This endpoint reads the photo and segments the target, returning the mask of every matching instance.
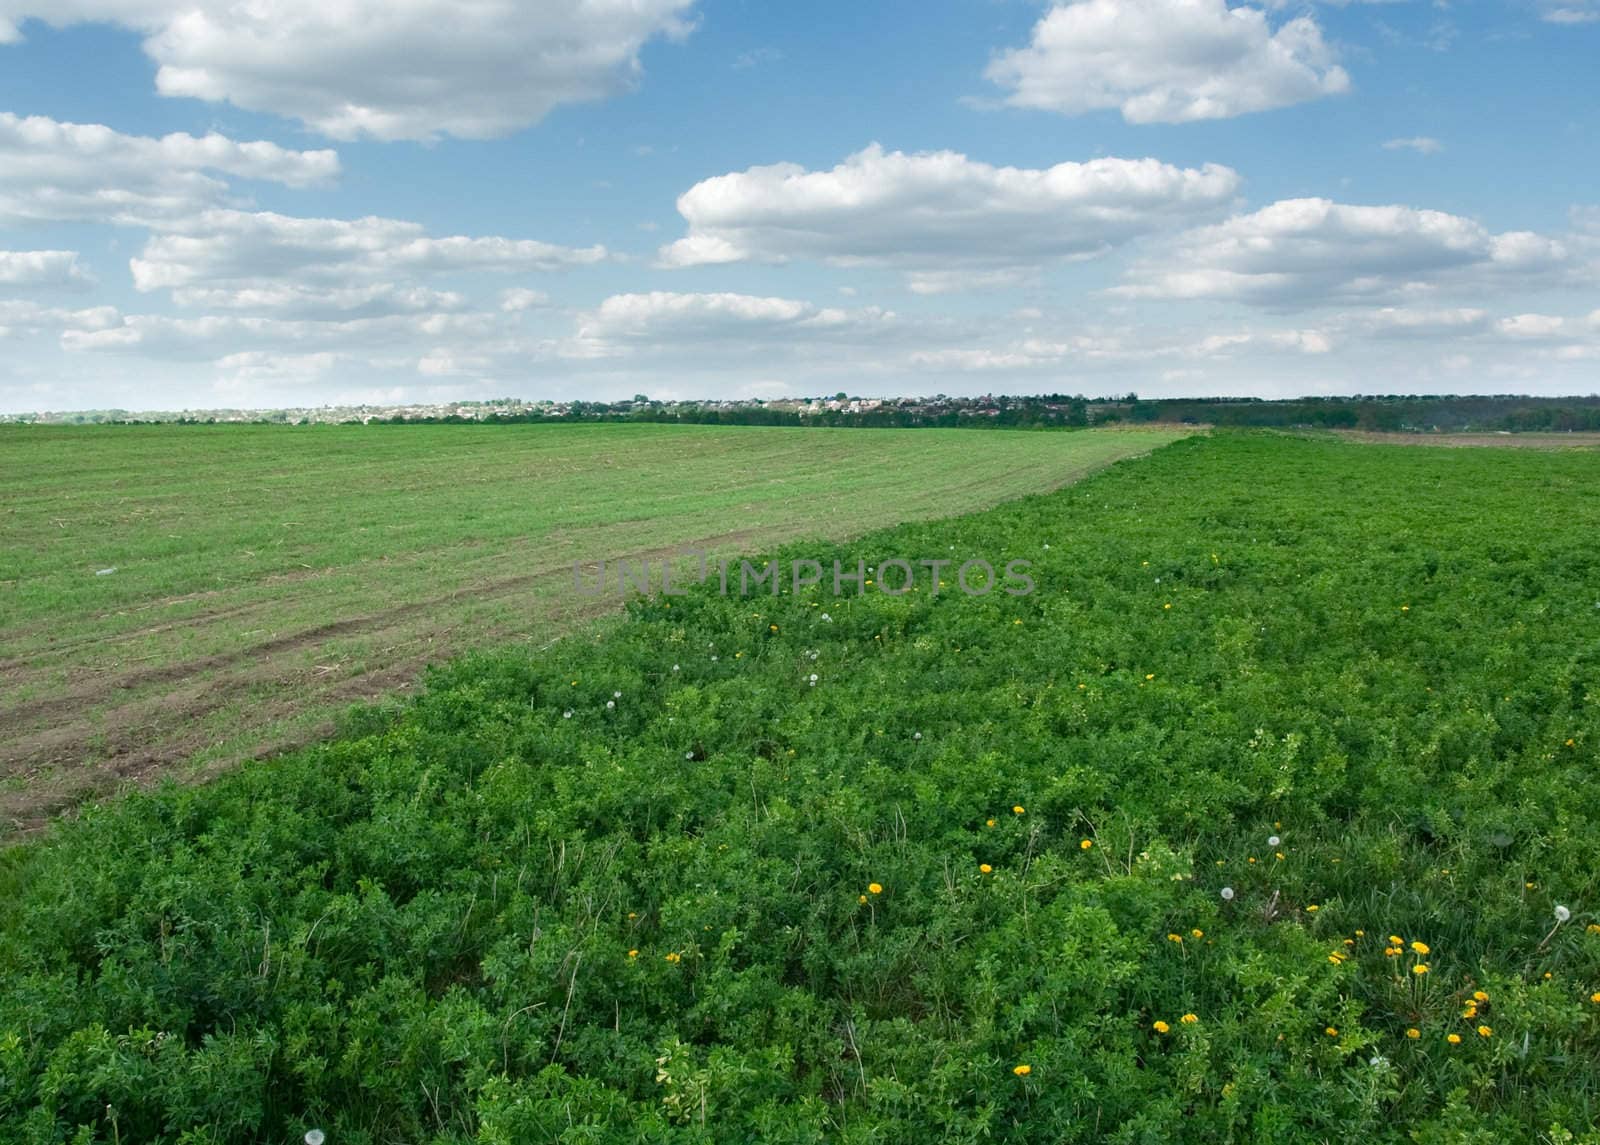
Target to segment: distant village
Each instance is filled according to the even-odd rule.
[[[198,424],[504,424],[604,422],[887,428],[968,427],[1029,429],[1139,423],[1365,430],[1410,433],[1473,432],[1600,432],[1600,396],[1532,397],[1524,395],[1379,395],[1275,399],[1226,397],[1142,399],[1133,392],[1117,398],[1053,394],[868,398],[840,393],[823,398],[659,401],[642,394],[620,401],[534,401],[512,398],[452,402],[167,411],[96,410],[0,414],[0,424],[79,425],[157,423]]]
[[[829,397],[767,400],[753,399],[658,401],[641,394],[621,402],[531,400],[512,398],[447,402],[309,406],[272,409],[222,409],[163,411],[102,410],[0,414],[0,423],[79,424],[160,422],[318,424],[629,419],[661,421],[726,421],[732,423],[790,422],[808,418],[823,422],[897,415],[920,422],[944,419],[999,419],[1024,412],[1057,415],[1051,419],[1085,424],[1126,410],[1126,400],[1089,398],[1057,395],[1016,397],[1002,396],[863,398],[839,394]]]

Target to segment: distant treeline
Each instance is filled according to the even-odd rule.
[[[1235,426],[1346,428],[1396,432],[1497,431],[1600,431],[1600,396],[1545,398],[1513,395],[1475,396],[1363,396],[1281,400],[1229,399],[1165,399],[1133,402],[1127,413],[1129,420],[1198,423]]]
[[[1362,396],[1279,400],[1220,398],[1142,400],[1132,393],[1117,401],[1058,395],[993,398],[987,404],[956,398],[948,405],[888,405],[868,411],[828,410],[813,413],[766,406],[664,406],[573,402],[559,418],[534,409],[515,414],[492,414],[481,419],[485,424],[566,421],[615,421],[696,424],[886,428],[1048,428],[1130,423],[1208,424],[1239,427],[1338,428],[1394,432],[1527,431],[1600,431],[1600,396],[1545,398],[1521,396]],[[428,420],[465,423],[474,419],[455,417]]]
[[[1357,429],[1389,432],[1600,431],[1600,395],[1558,397],[1397,395],[1283,399],[1223,398],[1142,399],[1132,392],[1118,399],[1063,395],[902,398],[881,401],[835,398],[823,409],[793,401],[657,402],[640,395],[631,401],[522,404],[514,401],[470,403],[471,411],[443,413],[413,409],[396,411],[285,411],[132,415],[124,411],[98,411],[24,419],[73,424],[129,424],[159,421],[181,424],[263,423],[290,424],[364,422],[368,424],[546,424],[625,422],[716,425],[887,428],[1066,428],[1119,423],[1174,423],[1245,427]]]

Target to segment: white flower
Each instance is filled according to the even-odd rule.
[[[914,733],[913,738],[915,741],[919,741],[923,738],[921,731]]]
[[[672,672],[677,672],[680,670],[680,666],[675,663],[672,667]]]
[[[1559,923],[1563,923],[1569,920],[1571,916],[1569,908],[1564,905],[1557,905],[1554,911],[1555,917]]]
[[[614,709],[616,705],[614,700],[608,700],[606,706],[608,710]]]
[[[822,613],[820,618],[822,621],[832,623],[832,618],[827,612]]]
[[[719,658],[717,655],[712,655],[710,658],[712,662],[717,662]]]
[[[1267,844],[1272,847],[1276,847],[1279,846],[1281,841],[1279,836],[1273,835],[1268,837]]]
[[[613,694],[614,698],[619,699],[621,698],[622,694],[620,691],[615,691]]]
[[[816,673],[809,674],[809,681],[814,684],[819,678]]]
[[[563,714],[563,718],[570,719],[573,714],[572,710],[568,709]]]
[[[1233,888],[1229,887],[1223,887],[1220,893],[1222,899],[1226,901],[1231,901],[1235,895]]]
[[[690,752],[686,752],[684,758],[687,760],[693,760],[693,751],[688,751]]]
[[[1043,546],[1044,549],[1047,550],[1051,547],[1050,546],[1047,542]]]

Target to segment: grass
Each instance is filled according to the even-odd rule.
[[[725,553],[748,551],[802,534],[839,539],[897,521],[963,512],[1063,484],[1112,461],[1174,439],[1172,431],[977,434],[958,432],[618,426],[0,427],[0,649],[0,726],[0,822],[26,826],[86,793],[176,769],[205,772],[321,734],[348,704],[408,687],[427,663],[484,642],[545,644],[605,606],[572,593],[571,564],[697,545]]]
[[[337,740],[221,779],[104,804],[0,862],[0,1140],[287,1141],[319,1126],[332,1142],[465,1141],[1592,1142],[1600,1110],[1600,790],[1592,780],[1600,726],[1596,453],[1408,449],[1232,432],[1185,440],[1060,490],[953,520],[904,524],[835,550],[840,559],[955,555],[1034,561],[1034,595],[819,593],[639,601],[617,625],[543,651],[482,652],[435,671],[417,701],[357,717]]]

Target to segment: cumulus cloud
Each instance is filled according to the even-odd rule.
[[[443,134],[478,139],[502,136],[537,122],[559,104],[598,99],[633,86],[641,74],[639,51],[652,38],[686,36],[693,0],[543,0],[536,4],[489,0],[464,4],[446,0],[276,0],[266,4],[227,0],[0,0],[0,42],[17,38],[17,22],[30,15],[58,26],[81,21],[113,22],[145,33],[144,50],[157,63],[156,86],[163,95],[199,98],[294,118],[331,138],[428,139]]]
[[[8,251],[0,249],[0,287],[25,287],[31,289],[64,288],[77,289],[92,284],[92,279],[78,264],[78,252],[58,250]]]
[[[604,247],[572,248],[526,239],[457,236],[429,237],[418,223],[374,217],[351,220],[292,217],[274,213],[212,210],[148,240],[139,256],[129,261],[135,287],[141,291],[209,285],[242,291],[259,290],[265,282],[284,281],[301,287],[342,286],[438,273],[550,271],[591,264],[606,258]]]
[[[1434,138],[1423,136],[1388,139],[1382,145],[1384,150],[1412,150],[1424,155],[1439,153],[1443,148],[1442,142]]]
[[[996,272],[989,280],[1013,281],[1019,269],[1099,255],[1144,233],[1192,223],[1225,208],[1237,191],[1240,177],[1228,167],[1180,168],[1151,159],[1105,158],[1035,170],[992,166],[951,151],[912,154],[887,152],[875,143],[829,170],[809,171],[796,164],[761,166],[704,180],[681,195],[677,205],[690,230],[685,237],[661,249],[660,262],[669,267],[749,261],[822,260],[837,266],[885,266],[913,272],[913,287],[932,294],[961,283],[954,269]]]
[[[215,133],[200,137],[177,132],[158,138],[123,134],[103,125],[62,122],[42,116],[22,117],[0,111],[0,225],[44,221],[78,221],[152,225],[183,218],[197,210],[228,201],[228,184],[216,175],[275,182],[297,189],[333,182],[341,172],[338,156],[333,150],[294,151],[266,141],[238,142]]]
[[[231,314],[178,317],[156,314],[115,315],[108,322],[62,331],[61,347],[74,352],[132,353],[175,360],[212,360],[229,353],[262,352],[300,354],[322,352],[376,354],[410,342],[457,338],[466,343],[494,338],[501,334],[494,315],[484,313],[397,315],[339,320],[282,318],[262,315]]]
[[[598,307],[580,317],[575,337],[564,352],[576,357],[598,357],[626,353],[635,348],[660,349],[675,345],[703,346],[707,342],[819,343],[875,336],[896,326],[896,314],[876,308],[849,310],[819,307],[807,301],[722,292],[708,293],[649,292],[608,296]]]
[[[386,282],[346,287],[322,287],[299,284],[264,282],[260,285],[233,287],[181,287],[172,291],[173,301],[188,309],[252,312],[279,318],[346,319],[392,315],[458,311],[466,307],[466,298],[459,293]]]
[[[1008,105],[1073,114],[1116,108],[1129,123],[1174,123],[1224,118],[1281,107],[1347,91],[1351,84],[1311,16],[1298,16],[1274,28],[1263,10],[1247,6],[1230,8],[1224,0],[1079,0],[1055,5],[1035,24],[1028,46],[1004,52],[990,63],[987,78],[1010,91],[1004,100]]]
[[[59,333],[65,331],[91,331],[111,328],[121,323],[122,317],[114,307],[104,306],[79,309],[69,309],[41,306],[32,301],[0,299],[0,326],[15,334]]]
[[[1347,322],[1377,337],[1432,339],[1475,333],[1486,328],[1488,320],[1487,311],[1474,308],[1453,308],[1431,309],[1396,307],[1382,307],[1375,310],[1347,316]]]
[[[1546,22],[1567,25],[1585,24],[1600,21],[1600,4],[1592,0],[1577,0],[1574,2],[1544,5],[1541,17]]]
[[[1428,290],[1444,282],[1485,284],[1535,280],[1556,275],[1567,266],[1568,252],[1561,241],[1528,232],[1492,233],[1474,220],[1442,212],[1398,206],[1353,206],[1320,198],[1279,201],[1254,212],[1185,233],[1166,256],[1146,260],[1131,270],[1128,282],[1111,292],[1128,298],[1231,299],[1273,306],[1296,306],[1351,298],[1376,299]]]
[[[1496,324],[1497,331],[1508,337],[1541,339],[1561,335],[1566,324],[1562,317],[1532,313],[1526,313],[1501,319]]]

